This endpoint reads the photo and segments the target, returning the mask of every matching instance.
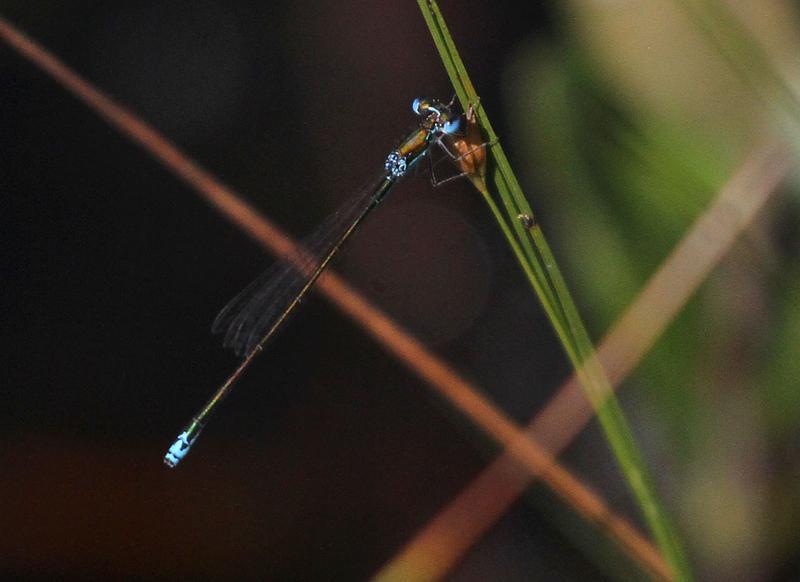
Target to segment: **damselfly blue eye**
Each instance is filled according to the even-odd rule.
[[[451,135],[457,133],[461,131],[463,126],[463,121],[461,117],[456,118],[447,122],[442,125],[442,132]]]

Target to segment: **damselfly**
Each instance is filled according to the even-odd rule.
[[[383,171],[373,186],[364,190],[325,223],[303,248],[268,270],[231,300],[221,311],[212,325],[212,332],[224,334],[224,345],[243,357],[243,361],[193,418],[170,447],[164,458],[165,464],[174,468],[186,455],[210,417],[257,355],[308,293],[325,268],[370,212],[380,204],[396,183],[429,154],[431,146],[436,145],[458,164],[464,174],[475,174],[482,170],[485,144],[478,144],[479,132],[472,121],[472,107],[466,116],[455,116],[451,111],[453,100],[448,105],[435,100],[415,99],[411,107],[420,118],[418,125],[386,158]]]

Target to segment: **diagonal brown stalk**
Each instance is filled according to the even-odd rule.
[[[442,395],[514,456],[531,475],[539,477],[578,513],[598,526],[619,543],[624,550],[646,570],[662,577],[667,577],[667,569],[661,557],[647,539],[624,519],[614,514],[602,499],[561,466],[504,414],[482,396],[478,389],[464,380],[444,362],[431,353],[397,323],[368,302],[335,273],[329,271],[320,276],[317,287],[330,301],[361,326],[390,352]],[[75,73],[59,60],[0,17],[0,38],[52,77],[122,133],[138,144],[177,176],[189,184],[211,205],[265,248],[277,256],[294,255],[299,252],[296,243],[276,226],[260,214],[231,189],[220,182],[151,127]]]
[[[763,206],[790,170],[790,154],[782,143],[770,142],[755,149],[648,282],[639,295],[601,342],[597,354],[615,388],[629,375]],[[422,579],[438,579],[459,562],[467,550],[507,512],[533,480],[507,452],[500,456],[424,527],[376,576],[381,580],[404,580],[411,572]],[[557,394],[528,425],[528,434],[555,456],[565,448],[594,415],[593,410],[574,375],[561,386]]]

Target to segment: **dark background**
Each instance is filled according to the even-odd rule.
[[[376,571],[491,459],[496,449],[414,375],[320,297],[313,297],[254,365],[182,465],[172,472],[160,463],[176,433],[238,362],[208,330],[217,310],[273,260],[180,181],[4,44],[0,49],[0,277],[0,312],[2,319],[0,444],[0,574],[20,576],[308,579],[363,579]],[[449,99],[452,90],[415,2],[202,2],[71,2],[5,2],[2,14],[84,76],[154,126],[291,234],[301,237],[380,169],[384,157],[414,121],[410,101],[421,94]],[[519,421],[529,419],[568,372],[549,326],[478,194],[465,181],[434,189],[423,176],[403,182],[363,228],[335,267],[364,294],[409,329]],[[483,2],[443,2],[442,9],[499,135],[508,134],[500,85],[506,58],[523,40],[547,39],[552,29],[547,3]],[[454,579],[584,579],[600,575],[535,506],[522,501],[453,573]],[[617,476],[605,474],[603,488],[613,507],[625,509],[629,503]]]

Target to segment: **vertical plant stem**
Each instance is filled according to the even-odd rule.
[[[437,3],[433,0],[417,0],[462,107],[466,109],[471,103],[475,108],[476,120],[489,143],[487,147],[492,168],[489,174],[490,185],[473,182],[483,195],[526,276],[534,289],[565,351],[588,398],[594,407],[605,435],[661,552],[671,568],[676,580],[691,580],[691,575],[682,546],[655,493],[655,489],[633,434],[612,389],[549,246],[539,225],[518,219],[518,215],[534,216],[485,112],[456,48]],[[500,199],[498,205],[493,193]]]

